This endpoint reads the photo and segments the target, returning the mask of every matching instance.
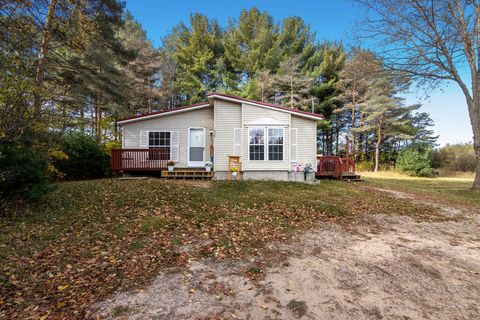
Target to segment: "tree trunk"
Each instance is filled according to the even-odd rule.
[[[354,131],[355,125],[355,117],[356,97],[355,98],[356,91],[356,86],[354,81],[353,86],[352,100],[351,115],[351,151],[352,159],[356,160],[354,159],[356,158],[355,155],[356,155],[355,150],[355,135]]]
[[[338,116],[337,115],[335,122],[336,125],[334,126],[336,127],[335,130],[336,130],[335,135],[335,155],[338,155],[339,145],[339,133],[340,133],[338,120]]]
[[[35,80],[38,92],[35,94],[34,101],[34,105],[35,111],[38,117],[42,116],[41,115],[41,103],[39,94],[43,86],[45,69],[46,58],[50,41],[51,35],[51,29],[54,16],[55,12],[55,7],[58,0],[51,0],[48,6],[48,11],[46,17],[45,23],[43,27],[43,34],[41,39],[40,48],[38,56],[38,62],[36,70]]]
[[[375,146],[375,165],[374,172],[378,172],[379,166],[379,162],[380,150],[379,150],[382,138],[382,132],[383,120],[383,116],[381,116],[379,125],[377,131],[377,140]]]
[[[375,163],[374,172],[378,172],[379,168],[379,157],[380,153],[379,149],[380,145],[380,138],[378,138],[376,143],[375,146]]]
[[[114,141],[117,142],[119,141],[118,129],[117,118],[116,116],[114,119]]]
[[[293,76],[291,76],[291,80],[290,87],[291,85],[290,96],[290,108],[293,108],[294,106],[294,93],[293,80]]]
[[[148,113],[151,113],[152,111],[152,98],[151,81],[150,76],[147,76],[148,91],[148,98],[147,96],[148,102],[147,100],[148,108]]]
[[[474,91],[474,96],[472,100],[467,99],[468,108],[469,110],[469,114],[473,132],[473,141],[474,149],[476,156],[476,173],[472,188],[480,190],[480,87],[478,96]]]

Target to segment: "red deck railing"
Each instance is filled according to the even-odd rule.
[[[316,175],[318,176],[335,177],[339,179],[342,179],[344,173],[355,173],[356,169],[354,160],[350,158],[343,158],[335,156],[317,156],[317,170]]]
[[[125,171],[152,171],[165,169],[167,167],[167,163],[170,158],[170,152],[169,148],[156,148],[154,149],[113,149],[111,159],[112,169],[114,172]]]

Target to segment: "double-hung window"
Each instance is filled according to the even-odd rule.
[[[150,150],[149,153],[149,160],[171,160],[171,133],[166,131],[167,132],[159,131],[149,131],[149,143],[148,145]]]
[[[265,128],[249,128],[249,159],[252,160],[265,160]]]
[[[249,131],[249,160],[276,160],[283,161],[284,157],[284,129],[282,128],[254,127],[250,127],[248,133]]]
[[[284,145],[283,136],[283,128],[268,128],[268,160],[283,160],[283,143]]]

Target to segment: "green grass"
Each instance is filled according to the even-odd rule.
[[[221,181],[208,183],[164,181],[159,179],[133,180],[104,179],[98,180],[60,183],[57,189],[42,204],[12,207],[9,217],[0,219],[0,314],[11,315],[16,311],[24,318],[36,318],[47,314],[59,318],[82,317],[86,308],[92,303],[115,291],[137,286],[148,281],[166,267],[182,267],[190,257],[210,257],[215,259],[240,258],[256,254],[270,242],[288,239],[295,231],[307,229],[315,224],[327,221],[353,224],[361,216],[369,213],[402,214],[418,217],[428,217],[432,212],[431,208],[411,203],[406,200],[385,200],[389,197],[382,193],[360,188],[356,185],[334,181],[323,181],[318,185],[282,182],[233,182]],[[190,252],[182,252],[178,248],[193,241],[201,244]]]
[[[367,185],[398,190],[432,198],[437,201],[448,203],[471,206],[476,208],[480,208],[480,191],[472,189],[473,175],[465,175],[449,177],[422,178],[412,177],[393,172],[380,172],[376,173],[370,172],[362,172],[361,174]]]

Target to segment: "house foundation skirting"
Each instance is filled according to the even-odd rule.
[[[304,181],[304,173],[302,172],[297,173],[286,171],[242,171],[240,177],[241,179],[246,180],[265,180],[288,181],[300,181],[298,182]],[[215,171],[215,179],[220,180],[226,180],[228,172],[226,171]],[[307,181],[311,181],[315,179],[314,173],[308,173],[307,176]]]

